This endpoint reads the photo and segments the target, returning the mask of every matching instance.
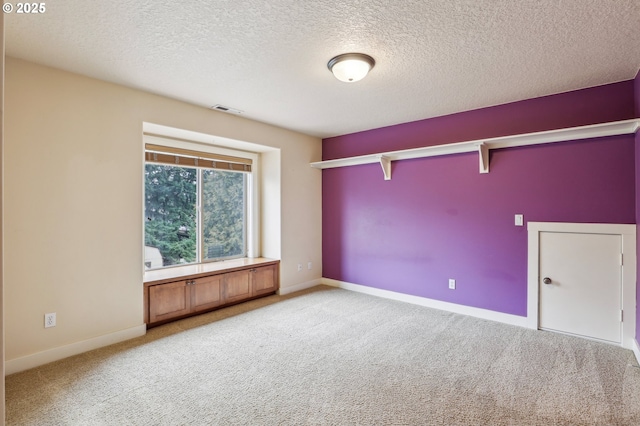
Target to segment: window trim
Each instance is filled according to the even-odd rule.
[[[144,270],[144,213],[144,170],[147,163],[146,145],[164,147],[172,151],[191,152],[201,153],[205,161],[214,160],[220,170],[233,170],[239,172],[246,172],[247,178],[246,182],[248,194],[245,210],[247,231],[246,240],[246,258],[253,258],[260,257],[260,190],[259,180],[260,176],[260,153],[227,148],[207,143],[143,132],[142,193],[141,201],[142,205],[142,242],[143,260],[142,265]],[[203,264],[227,260],[223,259],[190,263],[192,265]],[[177,164],[173,162],[168,164],[187,167],[195,167],[188,164]],[[234,164],[233,168],[226,166],[228,164]],[[196,248],[201,251],[201,246]],[[206,167],[206,161],[205,165],[197,167]]]
[[[175,166],[180,166],[202,168],[217,169],[251,173],[252,160],[240,157],[217,154],[171,147],[167,146],[145,143],[145,162],[164,164]]]

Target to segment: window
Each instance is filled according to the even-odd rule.
[[[247,247],[249,224],[247,217],[250,188],[251,159],[225,156],[147,144],[145,148],[145,189],[144,202],[145,222],[144,227],[145,269],[155,269],[175,265],[197,263],[247,256]]]

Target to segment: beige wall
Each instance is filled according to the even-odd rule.
[[[267,180],[261,192],[265,207],[262,216],[263,254],[281,257],[281,284],[283,288],[296,288],[321,278],[321,173],[308,165],[321,159],[320,139],[139,91],[40,66],[13,58],[7,58],[5,93],[5,249],[5,298],[6,360],[11,361],[135,328],[142,326],[142,125],[148,122],[277,148],[265,154],[261,173]],[[43,313],[57,312],[57,327],[43,329]],[[297,263],[305,263],[304,271],[297,272]],[[305,268],[309,260],[315,267],[310,271]]]

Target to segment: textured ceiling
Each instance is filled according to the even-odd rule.
[[[634,78],[640,66],[640,0],[313,0],[199,0],[183,1],[145,0],[55,0],[47,2],[44,15],[5,14],[6,50],[8,55],[205,106],[220,104],[242,110],[245,117],[322,137],[332,136]],[[353,51],[366,53],[374,57],[377,64],[368,77],[357,83],[343,83],[334,78],[325,65],[334,55]]]

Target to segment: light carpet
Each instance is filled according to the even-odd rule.
[[[640,371],[632,352],[619,347],[555,333],[530,330],[337,289],[323,286],[288,296],[272,296],[151,329],[145,336],[6,377],[7,425],[467,425],[640,425]]]

